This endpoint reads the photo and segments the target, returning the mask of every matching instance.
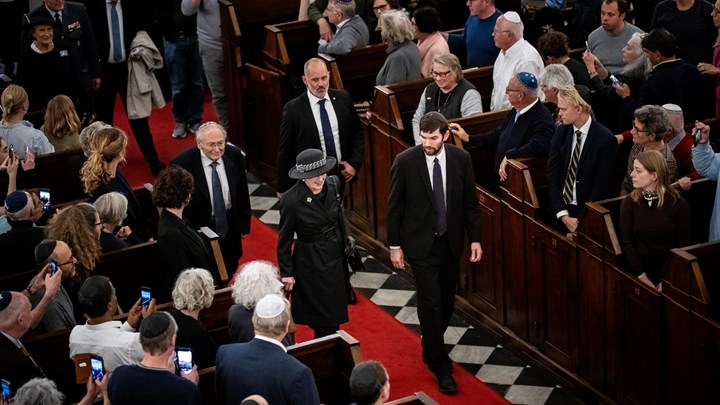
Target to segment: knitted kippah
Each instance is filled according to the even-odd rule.
[[[516,74],[517,79],[519,80],[521,84],[528,88],[533,89],[537,89],[538,87],[538,82],[534,74],[527,72],[520,72]]]
[[[28,194],[24,191],[19,190],[11,193],[6,197],[5,202],[5,209],[7,213],[16,213],[26,207],[28,203]]]

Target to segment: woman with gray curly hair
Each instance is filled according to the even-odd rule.
[[[270,294],[275,294],[282,297],[283,286],[278,277],[278,268],[270,262],[261,260],[255,260],[242,266],[234,281],[232,295],[235,303],[228,312],[229,332],[232,341],[236,343],[248,342],[255,336],[252,321],[253,314],[256,303],[263,297]],[[286,346],[290,344],[289,334],[282,341]]]
[[[93,204],[99,215],[102,226],[100,237],[100,246],[103,253],[121,249],[128,246],[126,239],[132,232],[128,226],[122,226],[122,222],[127,216],[128,199],[122,193],[116,192],[110,192],[99,197]]]
[[[376,77],[376,85],[387,85],[421,78],[421,63],[420,51],[413,41],[414,37],[414,30],[411,22],[406,13],[398,10],[392,10],[383,13],[380,17],[382,28],[381,36],[384,43],[388,45],[387,51],[388,55],[385,63]]]
[[[198,319],[200,311],[212,305],[215,290],[213,277],[208,270],[197,268],[190,268],[181,272],[176,279],[172,294],[174,308],[168,311],[174,318],[178,326],[178,330],[175,345],[179,347],[188,347],[192,349],[193,359],[199,369],[210,367],[214,365],[217,350],[217,346],[203,325]]]

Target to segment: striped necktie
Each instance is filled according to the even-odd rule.
[[[568,204],[573,201],[574,188],[576,180],[577,170],[579,160],[581,152],[581,138],[582,132],[578,130],[575,131],[576,139],[576,144],[573,153],[568,172],[564,186],[563,192],[564,202]]]

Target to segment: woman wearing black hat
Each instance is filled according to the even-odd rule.
[[[325,157],[322,151],[317,149],[308,149],[297,155],[296,166],[289,171],[289,177],[300,180],[284,194],[281,200],[278,245],[278,262],[285,290],[292,293],[292,312],[295,323],[308,325],[315,331],[315,338],[331,334],[339,329],[339,325],[348,321],[346,280],[348,269],[344,254],[347,236],[338,186],[338,179],[334,176],[327,177],[327,173],[336,165],[336,159],[330,156]],[[298,235],[292,250],[294,234]]]
[[[28,36],[34,38],[29,49],[24,50],[18,64],[17,71],[18,82],[26,89],[30,102],[29,111],[39,111],[45,109],[49,101],[54,97],[60,94],[66,95],[72,100],[82,121],[92,110],[90,93],[81,81],[80,77],[67,50],[63,48],[61,43],[56,44],[53,40],[53,22],[49,17],[40,15],[29,17],[25,15],[24,20],[24,27],[28,32]]]

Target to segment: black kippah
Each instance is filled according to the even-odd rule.
[[[49,239],[45,239],[38,244],[34,249],[36,264],[39,265],[43,264],[48,261],[48,259],[51,255],[55,248],[57,244],[56,240]]]
[[[5,290],[5,291],[0,292],[0,311],[4,310],[8,307],[12,300],[12,293],[9,291]]]
[[[168,328],[170,324],[170,315],[166,313],[162,312],[154,312],[146,318],[142,320],[139,331],[142,337],[147,338],[153,338],[158,336],[165,332]]]

